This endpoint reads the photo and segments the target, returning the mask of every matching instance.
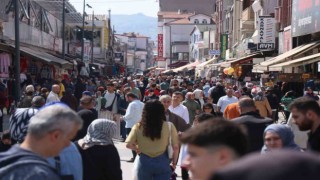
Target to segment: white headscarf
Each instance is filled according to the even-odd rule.
[[[100,145],[104,146],[108,145],[113,144],[112,138],[115,136],[116,130],[116,123],[113,121],[105,119],[96,119],[89,125],[86,136],[83,139],[79,140],[79,144],[83,149],[87,149],[95,145]]]

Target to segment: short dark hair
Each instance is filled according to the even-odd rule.
[[[198,122],[200,123],[210,120],[212,120],[216,117],[214,115],[206,113],[202,113],[198,115],[197,116]]]
[[[135,94],[131,92],[130,92],[125,95],[128,97],[132,97],[130,98],[138,99],[138,96]]]
[[[110,87],[114,87],[114,84],[113,83],[109,83],[108,82],[107,87],[112,86]]]
[[[239,102],[238,101],[239,107],[244,108],[251,108],[256,107],[255,104],[255,102],[253,101],[254,100],[248,97],[244,98],[241,98]]]
[[[246,154],[248,150],[248,141],[247,136],[244,131],[239,125],[221,118],[215,118],[215,119],[201,123],[196,127],[188,130],[184,133],[180,139],[182,143],[195,145],[201,147],[205,147],[203,148],[214,146],[227,146],[235,152],[237,156],[242,156]]]
[[[295,108],[299,111],[303,113],[305,113],[309,110],[313,111],[314,112],[319,116],[320,116],[320,107],[318,103],[314,99],[307,97],[302,97],[295,99],[289,106],[290,111],[294,108]]]
[[[1,140],[7,139],[11,139],[11,135],[9,130],[5,130],[4,132],[3,130],[3,133],[1,137]]]
[[[183,97],[183,93],[179,92],[180,91],[177,91],[173,92],[173,95],[179,95]]]

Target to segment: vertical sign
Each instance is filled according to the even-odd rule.
[[[258,44],[257,49],[260,50],[265,51],[274,50],[275,48],[275,21],[273,17],[269,16],[259,16],[259,20],[258,23],[259,27],[258,34]]]
[[[221,45],[220,49],[221,51],[220,58],[222,60],[226,60],[226,53],[228,46],[228,34],[221,34],[220,41],[220,47]]]
[[[158,34],[158,60],[162,60],[163,58],[163,34]]]

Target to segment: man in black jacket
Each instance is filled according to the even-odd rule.
[[[264,143],[263,140],[263,135],[265,128],[273,122],[270,118],[262,118],[256,108],[254,101],[248,97],[244,97],[238,102],[241,115],[237,118],[233,119],[232,121],[238,124],[242,124],[247,130],[249,141],[249,151],[252,152],[256,151],[260,151]]]

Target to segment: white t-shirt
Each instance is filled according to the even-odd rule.
[[[176,107],[175,108],[171,105],[169,106],[169,110],[173,113],[183,118],[188,125],[190,121],[189,120],[189,113],[187,107],[185,107],[185,106],[181,104]]]
[[[238,102],[238,99],[234,96],[233,95],[230,99],[226,94],[226,96],[222,96],[218,101],[217,106],[221,108],[220,111],[223,113],[225,109],[227,106],[227,105]]]

